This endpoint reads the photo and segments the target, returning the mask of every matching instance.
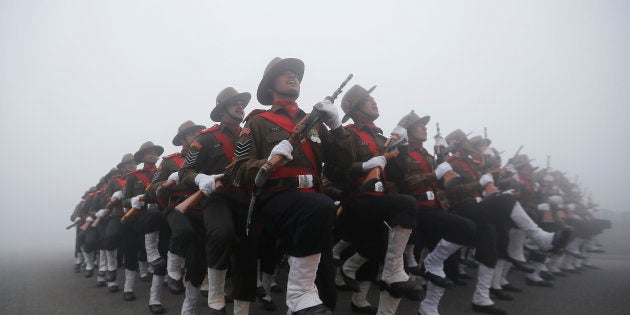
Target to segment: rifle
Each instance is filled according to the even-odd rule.
[[[129,209],[120,220],[122,221],[120,222],[124,222],[128,219],[133,215],[134,215],[137,210],[137,209],[132,207],[132,208]],[[141,201],[145,200],[144,199],[144,196],[143,196],[138,199]]]
[[[385,143],[390,142],[385,151],[383,155],[386,159],[389,159],[398,156],[399,152],[395,150],[398,146],[406,142],[406,139],[397,139],[399,136],[394,135]],[[362,184],[363,185],[373,180],[375,184],[381,181],[381,177],[382,169],[379,167],[373,167],[369,172]]]
[[[246,234],[248,235],[255,206],[256,200],[267,180],[269,174],[278,167],[287,163],[286,158],[282,155],[275,155],[260,168],[256,175],[254,182],[254,188],[250,202],[247,219],[246,228]],[[311,112],[301,119],[295,126],[288,140],[294,149],[300,142],[304,136],[303,131],[308,131],[319,121],[320,115],[319,110],[313,108]],[[353,75],[349,74],[345,80],[341,84],[330,96],[326,97],[326,99],[333,103],[347,83],[352,79]]]
[[[103,209],[106,209],[111,210],[114,204],[115,203],[119,201],[120,200],[116,198],[112,198],[114,199],[112,200],[105,205]],[[102,218],[101,217],[97,217],[94,221],[91,226],[93,227],[97,227],[100,222]]]
[[[86,231],[89,227],[91,224],[91,222],[86,220],[85,221],[80,227],[80,228],[82,231]]]
[[[200,200],[204,198],[205,195],[199,190],[198,190],[190,196],[176,206],[174,209],[183,213],[186,213],[190,207],[197,205],[200,201]],[[222,186],[222,182],[220,178],[215,181],[215,188],[218,188]]]
[[[74,222],[68,226],[67,225],[66,230],[71,229],[73,227],[75,227],[79,225],[82,219],[80,218],[76,218]]]
[[[443,139],[440,133],[440,130],[439,123],[436,122],[436,126],[437,132],[435,137],[434,138],[436,142],[436,146],[435,144],[434,147],[435,157],[437,164],[441,164],[444,160],[444,158],[446,154],[444,146],[438,145],[438,141]]]

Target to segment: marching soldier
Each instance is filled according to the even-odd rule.
[[[160,252],[167,243],[169,247],[166,260],[167,285],[172,294],[180,294],[184,292],[182,267],[190,241],[179,233],[172,233],[172,231],[179,231],[181,225],[190,226],[188,219],[180,212],[171,211],[176,205],[194,192],[190,188],[177,185],[179,181],[177,174],[190,150],[190,146],[195,138],[205,126],[195,124],[190,120],[181,124],[171,143],[176,146],[182,146],[182,151],[163,157],[157,172],[154,176],[152,183],[145,195],[145,202],[158,203],[161,213],[155,212],[146,232],[145,238],[147,245],[147,250],[150,246],[155,251],[156,245]],[[170,241],[164,240],[164,231],[165,227],[169,227]],[[159,247],[156,243],[156,236],[159,236]],[[160,256],[161,264],[165,260]]]
[[[431,117],[427,116],[419,117],[413,110],[408,115],[402,118],[397,128],[404,128],[399,133],[407,135],[409,144],[400,147],[400,154],[386,165],[388,179],[396,184],[399,192],[413,196],[418,206],[418,213],[417,228],[413,230],[416,237],[409,242],[431,250],[424,261],[425,271],[425,277],[428,281],[425,297],[420,305],[419,314],[426,315],[434,315],[439,314],[438,309],[439,302],[446,288],[451,288],[454,284],[446,276],[444,272],[444,261],[464,246],[473,246],[475,223],[465,218],[446,211],[439,199],[438,182],[433,171],[436,165],[433,157],[423,146],[427,138],[427,132],[426,125]],[[409,254],[414,254],[412,249]]]
[[[271,172],[256,201],[255,208],[256,217],[260,219],[266,232],[287,241],[290,267],[288,278],[286,301],[291,314],[332,314],[329,308],[323,305],[315,285],[316,274],[323,250],[332,248],[331,229],[335,216],[335,207],[332,199],[321,193],[321,182],[322,162],[326,162],[328,167],[349,167],[352,150],[349,135],[341,126],[337,110],[330,101],[322,101],[315,106],[322,115],[322,120],[332,131],[328,131],[321,122],[305,132],[308,136],[295,147],[287,140],[295,125],[306,115],[299,107],[296,101],[300,94],[300,86],[305,67],[301,60],[293,58],[274,58],[265,70],[257,91],[257,98],[261,104],[271,106],[270,110],[259,113],[249,119],[240,135],[235,151],[236,160],[234,166],[235,182],[242,188],[252,188],[255,176],[262,166],[277,155],[282,155],[287,162]]]
[[[142,227],[142,217],[147,211],[146,205],[142,200],[143,195],[151,183],[151,179],[157,170],[156,163],[159,156],[163,153],[164,149],[160,146],[155,145],[150,141],[142,144],[138,151],[134,153],[134,160],[138,163],[143,163],[143,168],[127,174],[126,184],[123,193],[123,205],[126,209],[133,208],[134,213],[126,213],[123,228],[123,245],[125,248],[125,283],[123,293],[123,297],[125,301],[133,301],[136,297],[134,292],[135,278],[135,274],[139,267],[138,260],[139,252],[144,251],[144,235]],[[149,304],[149,308],[158,309],[162,307],[160,302],[150,299]],[[155,278],[152,283],[152,286],[163,285],[156,283]]]
[[[256,281],[256,256],[255,237],[245,234],[249,194],[231,184],[229,173],[222,181],[222,185],[216,187],[216,182],[223,177],[227,167],[232,163],[235,153],[235,144],[241,131],[240,124],[244,117],[244,110],[251,98],[251,93],[240,93],[228,86],[217,95],[216,104],[210,115],[211,119],[219,124],[202,131],[192,144],[191,149],[179,174],[182,185],[197,186],[206,196],[203,206],[196,211],[188,211],[186,215],[190,220],[193,230],[183,230],[179,233],[194,234],[194,254],[186,259],[186,263],[191,273],[187,277],[186,298],[181,312],[193,313],[200,286],[206,274],[205,266],[207,266],[208,284],[208,304],[211,314],[227,314],[225,307],[225,281],[228,267],[233,258],[233,282],[234,314],[243,315],[249,313],[249,303],[255,299]]]
[[[354,123],[343,127],[351,134],[352,144],[355,150],[352,166],[333,178],[345,178],[343,185],[344,197],[342,201],[344,221],[350,223],[341,228],[347,229],[350,240],[357,248],[357,252],[345,261],[341,269],[348,286],[355,289],[360,286],[356,282],[356,272],[367,260],[383,261],[382,278],[386,291],[382,291],[379,301],[378,314],[394,314],[403,295],[413,300],[419,300],[422,288],[420,283],[413,280],[404,272],[403,259],[404,250],[417,220],[417,207],[414,199],[406,195],[393,195],[394,186],[386,180],[387,176],[386,170],[387,160],[386,155],[393,152],[387,152],[386,139],[382,134],[382,130],[373,123],[379,116],[377,104],[369,91],[359,85],[354,85],[343,97],[341,106],[345,114],[343,121],[353,118]],[[376,170],[376,177],[371,176]]]

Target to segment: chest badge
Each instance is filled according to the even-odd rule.
[[[311,141],[311,142],[316,143],[321,143],[321,140],[319,136],[318,132],[316,128],[313,128],[309,130],[309,137]]]

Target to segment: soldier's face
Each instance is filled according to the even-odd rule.
[[[532,166],[529,163],[525,165],[518,168],[517,169],[518,175],[526,179],[530,179],[533,178],[534,171]]]
[[[188,133],[183,137],[182,141],[182,145],[187,148],[190,147],[190,146],[198,134],[200,132],[196,130]]]
[[[155,150],[149,150],[143,154],[143,162],[146,163],[150,164],[154,164],[157,162],[158,158],[158,152]]]
[[[228,116],[234,120],[238,122],[242,121],[244,117],[244,109],[247,105],[242,101],[238,101],[234,103],[227,106],[226,106],[225,110]]]
[[[136,164],[134,161],[131,161],[123,165],[123,170],[124,168],[125,172],[130,172],[136,170],[137,165]]]
[[[415,124],[408,132],[409,137],[412,139],[418,140],[422,142],[426,141],[427,139],[427,129],[425,125],[419,124]]]
[[[358,110],[364,113],[365,115],[373,120],[377,119],[379,116],[379,112],[377,104],[372,96],[368,96],[359,106]]]
[[[293,97],[297,98],[300,93],[300,82],[298,78],[298,75],[290,71],[285,71],[276,76],[272,86],[272,90],[281,95]]]

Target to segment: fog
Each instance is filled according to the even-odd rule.
[[[355,74],[349,85],[379,86],[373,93],[382,115],[375,123],[389,133],[401,117],[413,109],[420,115],[430,115],[429,136],[434,136],[436,121],[445,135],[457,128],[480,135],[486,126],[489,138],[506,159],[520,147],[543,168],[548,154],[553,168],[565,171],[571,179],[578,175],[581,188],[587,188],[603,210],[627,211],[630,170],[625,166],[630,155],[629,125],[630,109],[630,1],[554,1],[328,1],[5,1],[0,1],[0,157],[2,188],[0,194],[0,250],[15,250],[45,248],[72,251],[73,233],[65,230],[71,212],[85,190],[119,162],[124,153],[133,153],[148,139],[166,148],[165,155],[179,150],[170,144],[180,124],[188,119],[211,127],[209,114],[219,91],[228,86],[254,94],[264,69],[273,57],[298,57],[307,65],[298,102],[305,110],[332,92],[349,73]],[[246,111],[263,107],[253,99]]]

